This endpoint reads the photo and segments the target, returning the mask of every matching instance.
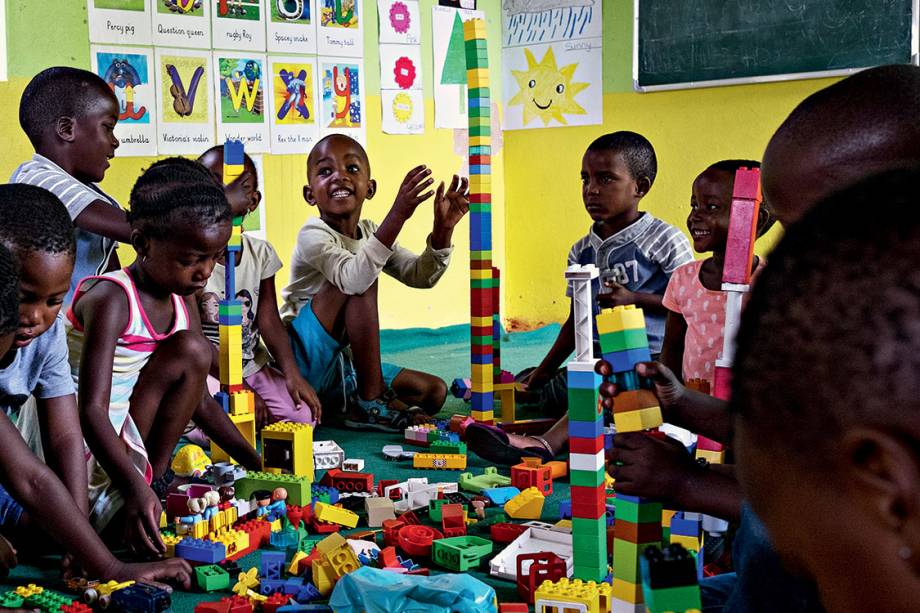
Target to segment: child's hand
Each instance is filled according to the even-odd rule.
[[[286,375],[286,385],[289,393],[297,409],[300,410],[304,403],[311,409],[313,418],[318,425],[321,421],[322,409],[320,401],[314,389],[300,374],[295,372],[291,376]]]
[[[123,564],[113,579],[120,581],[132,580],[153,583],[164,581],[177,585],[187,590],[191,585],[192,570],[188,562],[180,558],[171,558],[163,560],[140,563]]]
[[[424,191],[433,184],[433,180],[430,176],[432,171],[423,165],[419,165],[408,172],[401,185],[393,205],[392,209],[398,212],[406,219],[410,218],[420,204],[431,197],[434,192],[430,190]]]
[[[254,404],[254,409],[257,431],[261,430],[267,425],[271,423],[271,414],[263,398],[253,390]]]
[[[125,493],[124,500],[125,542],[134,553],[140,555],[161,555],[166,549],[159,532],[159,522],[162,510],[160,502],[151,488],[144,483]]]
[[[434,207],[434,233],[445,232],[451,232],[456,225],[469,210],[468,190],[470,181],[465,177],[461,178],[457,175],[453,175],[452,181],[445,191],[445,185],[442,181],[437,188]]]
[[[645,362],[636,365],[636,370],[639,375],[651,379],[665,421],[667,421],[671,409],[676,407],[683,399],[686,389],[670,369],[659,362]],[[599,392],[605,407],[612,408],[615,404],[618,391],[613,383],[608,382],[600,385]],[[612,368],[608,361],[601,360],[598,366],[598,371],[607,374],[612,373]]]
[[[641,432],[632,432],[614,435],[613,448],[608,457],[610,462],[609,471],[616,481],[616,491],[624,494],[657,499],[681,507],[681,492],[685,483],[699,467],[682,444],[668,437],[661,438],[653,437]]]
[[[635,293],[629,290],[624,286],[612,280],[604,280],[604,286],[611,290],[606,293],[600,293],[597,297],[597,301],[602,308],[612,308],[618,306],[632,305],[636,303]]]
[[[539,368],[535,368],[520,381],[520,384],[523,390],[530,391],[538,389],[543,387],[550,381],[551,377]]]

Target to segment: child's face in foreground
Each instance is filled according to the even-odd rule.
[[[106,171],[110,165],[109,160],[114,157],[119,141],[113,132],[118,120],[118,106],[114,96],[99,96],[86,110],[82,117],[74,119],[73,130],[73,143],[71,158],[74,174],[80,180],[95,182],[102,181]]]
[[[69,289],[74,262],[73,255],[64,253],[52,254],[40,251],[19,253],[20,267],[20,291],[19,326],[15,334],[14,346],[18,348],[25,347],[50,328],[58,314]]]
[[[223,151],[221,147],[210,151],[200,158],[199,162],[207,168],[218,182],[223,186],[234,217],[243,216],[255,210],[259,205],[261,198],[261,194],[257,189],[257,172],[254,165],[249,158],[245,158],[243,174],[238,177],[231,185],[224,185],[223,179]]]
[[[639,201],[644,194],[619,151],[606,150],[596,151],[588,150],[583,157],[581,176],[583,201],[586,209],[594,222],[609,222],[622,215],[636,212]]]
[[[377,184],[370,177],[369,165],[365,156],[357,143],[347,138],[330,138],[319,144],[317,149],[310,154],[312,160],[308,168],[308,184],[304,189],[305,200],[319,208],[322,218],[344,219],[354,216],[359,216],[364,200],[373,197]]]
[[[727,170],[707,169],[696,178],[692,186],[691,210],[687,220],[687,226],[692,238],[695,251],[702,253],[714,251],[724,251],[727,241],[732,199],[733,177]]]
[[[182,228],[167,239],[148,239],[144,248],[139,249],[139,264],[143,269],[145,274],[162,290],[184,296],[193,294],[205,287],[219,257],[223,254],[231,232],[231,223],[227,221],[202,227],[194,226]]]

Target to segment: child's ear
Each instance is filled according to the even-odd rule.
[[[878,530],[890,532],[892,541],[898,543],[899,549],[913,554],[904,556],[905,562],[912,565],[914,572],[920,573],[920,457],[917,450],[920,446],[911,436],[909,432],[895,434],[890,431],[867,426],[853,427],[844,433],[840,447],[842,454],[843,473],[842,478],[847,488],[852,491],[855,504],[862,507],[867,516],[876,518]]]
[[[59,116],[54,124],[55,130],[55,135],[60,139],[66,142],[71,142],[75,139],[74,130],[74,125],[75,123],[74,118],[67,116]]]
[[[138,229],[132,229],[130,237],[130,243],[135,250],[139,259],[143,260],[147,257],[149,250],[149,241]]]
[[[252,194],[250,205],[248,206],[247,213],[250,213],[257,209],[260,203],[262,198],[262,193],[258,190],[254,190]]]
[[[368,182],[368,187],[366,197],[366,199],[372,199],[376,192],[377,184],[375,179],[370,179]]]
[[[311,186],[307,183],[303,188],[303,197],[305,202],[314,207],[316,204],[315,196]]]
[[[777,220],[768,207],[761,205],[758,212],[757,231],[757,238],[761,237],[769,231],[771,227],[775,224]]]
[[[651,187],[651,182],[647,176],[641,176],[636,179],[636,197],[641,198],[647,194]]]

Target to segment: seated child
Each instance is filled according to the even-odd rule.
[[[126,564],[117,560],[101,541],[88,522],[85,513],[55,474],[31,452],[8,417],[3,415],[0,421],[0,531],[32,550],[35,544],[35,527],[40,527],[44,533],[62,545],[85,572],[102,580],[172,580],[186,588],[190,587],[191,568],[185,560],[175,559],[137,564]],[[20,361],[22,348],[16,346],[20,323],[19,284],[16,261],[6,248],[0,243],[0,377],[6,378],[8,370]],[[16,551],[1,537],[3,554],[0,565],[3,574],[17,564]],[[36,251],[25,255],[25,260],[42,259],[54,269],[54,258]],[[31,520],[31,528],[24,526],[20,521],[27,513]],[[60,257],[72,262],[72,252],[65,251]],[[80,457],[77,466],[82,472],[84,464]],[[58,202],[62,215],[68,219],[63,206]],[[47,191],[35,189],[52,198]],[[62,284],[65,292],[68,284],[65,280]],[[40,345],[37,340],[28,348]],[[24,288],[26,298],[31,291]],[[66,276],[55,275],[59,280]],[[85,490],[80,497],[85,500]]]
[[[194,295],[203,289],[230,236],[230,209],[223,191],[203,165],[177,157],[155,162],[136,182],[131,194],[131,241],[138,257],[130,267],[80,281],[68,317],[71,327],[68,333],[72,374],[79,382],[78,398],[84,435],[92,455],[89,459],[91,520],[101,532],[120,510],[124,520],[124,541],[137,552],[159,553],[165,550],[159,535],[160,501],[169,479],[168,466],[173,448],[193,414],[196,423],[224,449],[249,469],[260,467],[259,459],[216,403],[203,401],[206,377],[211,364],[211,345],[201,333]]]
[[[64,203],[76,227],[76,256],[70,288],[64,300],[65,306],[70,304],[77,282],[84,277],[119,268],[115,241],[129,242],[131,231],[125,213],[114,199],[103,192],[95,183],[102,181],[119,144],[113,132],[119,117],[118,101],[110,88],[98,75],[88,71],[69,67],[51,67],[37,74],[29,83],[22,94],[19,117],[20,125],[35,149],[33,157],[19,166],[11,177],[10,182],[31,184],[51,191]]]
[[[916,611],[920,582],[920,407],[916,383],[920,376],[920,281],[915,263],[920,259],[920,209],[917,196],[920,173],[916,168],[880,174],[830,197],[800,218],[773,252],[742,319],[733,383],[738,473],[750,505],[768,528],[772,543],[789,568],[799,569],[815,580],[826,611]]]
[[[0,366],[0,406],[6,415],[15,420],[26,441],[37,454],[45,460],[63,482],[84,516],[88,513],[87,486],[83,443],[73,381],[70,376],[64,319],[60,312],[63,299],[70,286],[75,250],[73,226],[64,206],[51,192],[34,186],[10,184],[0,186],[0,242],[14,254],[20,265],[19,326],[14,339],[14,348],[6,354]],[[13,503],[9,508],[8,516],[16,526],[29,522],[29,518],[20,516],[22,509]]]
[[[304,199],[319,209],[319,217],[309,219],[301,230],[292,256],[290,282],[283,292],[283,316],[287,322],[295,356],[302,373],[319,394],[328,419],[346,411],[346,399],[357,390],[357,403],[348,409],[345,425],[355,428],[397,432],[413,421],[438,413],[448,392],[445,382],[433,375],[380,363],[377,282],[382,271],[411,287],[430,288],[442,277],[450,258],[452,230],[468,210],[467,180],[455,176],[446,190],[443,182],[433,194],[429,168],[418,166],[407,174],[392,206],[380,226],[360,216],[365,199],[373,198],[377,188],[364,147],[345,135],[330,135],[319,141],[308,155],[308,184],[304,188]],[[434,195],[434,226],[422,255],[416,255],[396,244],[397,235],[419,205]]]
[[[722,350],[725,321],[725,292],[721,291],[722,275],[731,209],[735,174],[739,168],[760,168],[760,163],[752,160],[725,160],[713,164],[698,176],[693,183],[690,211],[687,222],[696,253],[712,252],[712,256],[703,260],[695,260],[678,268],[672,275],[663,298],[663,304],[668,310],[661,362],[684,380],[703,379],[713,383],[715,362]],[[761,202],[757,236],[761,236],[775,223],[767,202]],[[755,276],[762,266],[763,261],[755,254],[753,268]]]
[[[292,352],[290,342],[278,312],[275,288],[275,275],[283,266],[270,242],[242,233],[242,248],[235,269],[236,298],[241,301],[244,320],[243,332],[243,382],[255,395],[256,416],[258,428],[276,421],[291,421],[315,424],[321,418],[321,405],[312,387],[300,374]],[[256,168],[250,157],[246,154],[243,174],[224,189],[234,217],[243,216],[255,211],[261,199]],[[223,262],[218,262],[199,301],[203,331],[215,347],[219,347],[217,304],[224,296],[225,272]],[[223,186],[223,146],[216,146],[204,153],[199,160]],[[219,390],[219,379],[209,375],[208,386],[212,394]],[[216,371],[216,350],[211,372]],[[277,369],[268,362],[273,358],[277,364]],[[263,338],[268,349],[262,343]]]
[[[590,144],[583,156],[581,174],[583,203],[593,222],[587,235],[574,244],[568,256],[568,265],[592,264],[598,267],[604,286],[602,291],[600,280],[594,283],[592,290],[599,308],[633,304],[644,309],[650,350],[653,355],[660,353],[665,324],[666,311],[662,305],[662,298],[671,275],[677,268],[693,260],[688,239],[675,227],[639,210],[639,203],[652,187],[657,173],[657,160],[651,142],[637,133],[622,131],[601,136]],[[497,429],[477,424],[472,431],[467,430],[468,443],[475,453],[492,462],[515,465],[523,455],[537,455],[550,460],[568,444],[567,420],[564,416],[553,428],[541,437],[509,436]],[[564,415],[567,408],[566,372],[559,369],[575,348],[572,308],[553,345],[539,366],[523,379],[524,386],[532,390],[541,388],[541,403],[545,410],[557,416]],[[566,293],[571,300],[573,288],[569,286]]]

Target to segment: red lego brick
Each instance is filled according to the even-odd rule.
[[[410,556],[430,557],[431,553],[432,541],[444,538],[444,534],[433,528],[426,526],[425,525],[407,525],[400,529],[398,537],[399,548]]]
[[[593,455],[603,450],[604,448],[604,436],[591,438],[575,437],[569,438],[569,445],[570,453],[575,453]]]
[[[490,526],[490,535],[493,542],[501,544],[509,544],[529,528],[523,524],[497,523]]]

